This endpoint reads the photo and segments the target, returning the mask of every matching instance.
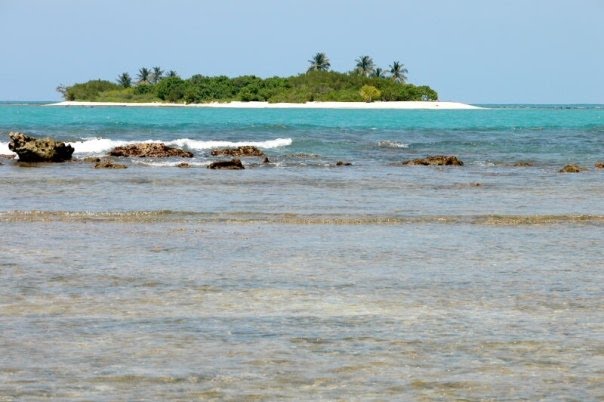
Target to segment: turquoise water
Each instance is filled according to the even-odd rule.
[[[116,400],[161,399],[427,399],[512,399],[601,400],[604,396],[604,201],[604,171],[593,166],[604,161],[604,107],[596,105],[495,106],[486,110],[428,111],[362,110],[277,110],[78,107],[54,108],[32,104],[0,106],[0,214],[0,399]],[[182,146],[195,153],[188,170],[175,167],[181,160],[122,159],[128,170],[97,170],[85,162],[26,165],[8,157],[8,132],[15,130],[72,142],[76,159],[101,155],[121,143],[154,140]],[[214,145],[249,143],[262,147],[272,163],[245,157],[243,171],[206,170]],[[403,167],[400,161],[434,154],[454,154],[464,161],[464,167]],[[587,168],[580,174],[558,173],[567,162]],[[334,164],[342,159],[353,164],[342,168]]]

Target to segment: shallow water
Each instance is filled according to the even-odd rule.
[[[439,400],[459,399],[602,400],[604,395],[604,171],[593,168],[593,162],[604,159],[604,111],[600,108],[512,108],[470,111],[170,110],[110,108],[48,108],[26,105],[0,105],[0,142],[7,143],[7,131],[17,129],[78,142],[92,137],[120,141],[189,139],[187,147],[207,141],[268,141],[291,138],[291,144],[264,149],[274,164],[266,166],[247,158],[245,171],[211,171],[203,167],[211,158],[207,149],[194,147],[196,168],[173,168],[177,162],[126,160],[129,168],[121,171],[96,170],[82,162],[25,166],[11,160],[0,160],[0,396],[0,400],[280,399]],[[466,163],[462,168],[395,167],[397,161],[434,153],[455,153]],[[560,174],[557,169],[571,161],[591,169],[579,174]],[[77,153],[77,157],[106,152],[103,148]],[[520,159],[533,161],[532,167],[513,167]],[[350,167],[334,167],[340,158],[352,162]]]

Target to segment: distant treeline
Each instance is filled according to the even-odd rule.
[[[273,103],[302,103],[312,101],[331,101],[368,102],[376,100],[387,101],[425,101],[438,99],[437,93],[428,86],[416,86],[405,82],[407,69],[401,64],[395,61],[391,67],[392,75],[388,76],[382,69],[374,68],[371,58],[364,56],[357,59],[357,69],[347,73],[329,71],[329,62],[324,54],[318,53],[310,62],[311,64],[307,72],[296,76],[261,78],[251,75],[235,77],[194,75],[187,79],[182,79],[173,70],[165,75],[159,66],[152,69],[140,68],[136,85],[127,73],[120,74],[116,83],[99,79],[73,85],[68,87],[60,86],[57,90],[61,92],[66,100],[110,102],[145,102],[162,101],[180,103],[196,103],[242,101],[267,101]]]

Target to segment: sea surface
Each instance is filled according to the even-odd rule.
[[[480,110],[412,110],[218,109],[93,107],[47,107],[40,104],[0,102],[0,401],[81,400],[566,400],[599,401],[604,400],[604,170],[594,166],[604,160],[604,105],[490,105]],[[96,169],[82,158],[103,156],[114,146],[145,141],[162,142],[194,152],[188,168],[178,167],[182,159],[120,158],[127,170]],[[67,141],[75,148],[74,161],[56,164],[23,164],[8,149],[10,130]],[[246,144],[261,147],[271,162],[243,157],[244,171],[207,170],[213,148]],[[401,161],[438,154],[455,155],[465,163],[460,167],[403,166]],[[579,174],[558,172],[570,162],[587,169]]]

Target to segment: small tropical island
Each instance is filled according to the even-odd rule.
[[[377,67],[370,56],[361,56],[355,60],[356,64],[350,72],[332,71],[329,59],[325,53],[317,53],[310,59],[307,71],[295,76],[262,78],[252,75],[247,75],[236,77],[194,75],[187,79],[183,79],[173,70],[166,72],[160,67],[147,68],[142,66],[134,79],[126,72],[120,74],[115,82],[99,79],[67,86],[61,85],[57,88],[66,101],[110,103],[160,103],[197,104],[243,102],[258,102],[294,104],[303,104],[309,102],[366,102],[437,101],[438,93],[427,85],[417,86],[407,82],[408,71],[402,63],[395,61],[385,69]]]

